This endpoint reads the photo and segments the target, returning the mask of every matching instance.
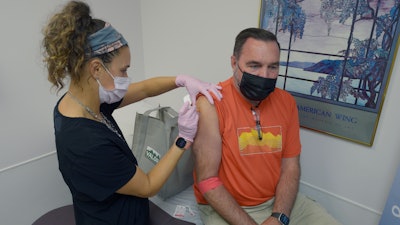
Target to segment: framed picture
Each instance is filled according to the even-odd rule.
[[[400,0],[321,0],[317,1],[307,0],[261,0],[260,27],[276,34],[281,47],[280,70],[277,86],[290,92],[296,99],[299,113],[300,125],[305,128],[321,132],[369,146],[373,144],[374,138],[386,92],[399,44],[399,32]]]

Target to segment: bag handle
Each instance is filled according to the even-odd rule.
[[[165,127],[168,131],[172,127],[176,125],[178,121],[178,117],[179,115],[175,110],[168,106],[160,107],[160,106],[155,108],[147,110],[143,114],[146,119],[145,124],[147,124],[148,117],[150,117],[150,114],[156,111],[157,111],[155,118],[157,118],[164,122],[166,125]],[[146,127],[141,127],[144,128],[148,128]]]
[[[166,112],[173,117],[178,117],[179,114],[174,110],[170,107],[168,106],[160,107],[161,106],[151,109],[148,110],[143,113],[143,115],[148,116],[153,112],[158,111],[156,117],[159,118],[163,118],[163,113]]]

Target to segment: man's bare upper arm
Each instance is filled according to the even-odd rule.
[[[196,102],[199,113],[198,131],[193,144],[193,151],[195,158],[195,167],[197,176],[197,180],[200,181],[213,176],[217,176],[220,163],[221,159],[221,138],[219,130],[219,125],[217,113],[214,105],[210,104],[206,98],[203,96],[198,98]]]

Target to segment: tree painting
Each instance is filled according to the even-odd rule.
[[[400,0],[263,0],[260,21],[260,27],[275,33],[281,45],[281,55],[280,86],[296,95],[307,98],[321,100],[334,104],[338,104],[370,111],[377,111],[384,91],[391,63],[391,56],[396,49],[396,45],[398,41],[398,27],[400,12]]]

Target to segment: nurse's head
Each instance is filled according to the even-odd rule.
[[[127,77],[126,72],[130,65],[130,53],[128,43],[120,33],[109,24],[102,20],[91,17],[91,12],[90,8],[86,3],[78,1],[70,1],[63,7],[61,11],[52,16],[43,31],[44,38],[42,42],[44,59],[48,72],[48,80],[59,90],[65,86],[65,78],[70,77],[71,82],[85,89],[89,86],[101,84],[105,89],[112,89],[114,84],[114,77]]]

